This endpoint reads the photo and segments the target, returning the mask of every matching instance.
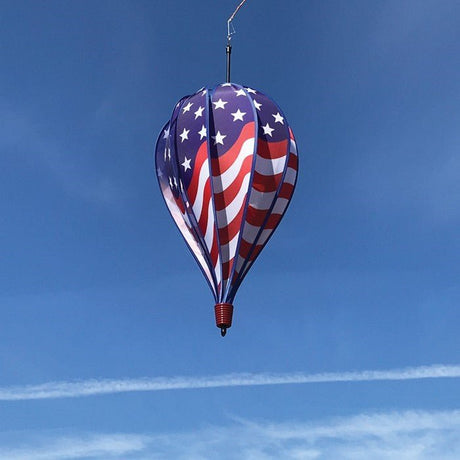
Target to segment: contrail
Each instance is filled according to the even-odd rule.
[[[300,384],[354,382],[389,381],[399,381],[423,379],[460,378],[460,365],[432,365],[426,366],[384,370],[369,370],[352,372],[322,373],[315,374],[299,373],[239,373],[197,377],[168,377],[125,379],[95,379],[79,381],[71,381],[51,382],[35,385],[0,387],[0,401],[17,401],[47,399],[70,398],[118,393],[141,392],[148,392],[164,390],[178,390],[246,386]]]

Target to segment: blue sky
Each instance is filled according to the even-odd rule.
[[[459,256],[460,194],[460,4],[455,1],[295,1],[249,0],[235,20],[232,80],[266,92],[282,107],[296,135],[300,161],[299,179],[294,199],[281,225],[240,288],[235,301],[234,325],[223,340],[214,324],[212,294],[166,211],[154,174],[153,157],[155,138],[181,96],[224,81],[226,21],[238,2],[231,1],[97,1],[0,2],[0,207],[1,211],[0,342],[0,459],[187,459],[364,458],[460,458]],[[271,384],[232,385],[244,373]],[[365,370],[388,371],[391,378],[374,380],[362,377]],[[304,383],[279,384],[273,374],[288,379],[300,372]],[[72,385],[70,394],[52,393],[53,385]],[[308,381],[311,376],[332,372],[331,381]],[[214,378],[228,379],[229,385],[211,386]],[[150,383],[147,391],[137,391],[144,378]],[[349,372],[362,378],[341,380]],[[157,378],[170,389],[159,391]]]

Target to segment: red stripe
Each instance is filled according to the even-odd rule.
[[[257,148],[257,154],[266,159],[274,159],[281,158],[286,155],[287,152],[288,140],[284,140],[277,142],[268,142],[259,138]]]
[[[263,230],[268,229],[273,229],[276,224],[279,220],[279,216],[281,216],[282,215],[277,213],[275,214],[271,214],[268,218]],[[248,223],[255,226],[262,227],[263,222],[267,214],[266,211],[263,216],[260,214],[256,216],[251,216],[251,221],[247,218]]]
[[[255,190],[262,192],[272,192],[277,189],[282,177],[282,173],[280,173],[275,175],[267,176],[261,174],[256,171],[254,171],[252,186]]]
[[[199,183],[199,179],[201,171],[203,164],[207,158],[207,143],[205,140],[200,147],[195,158],[194,170],[187,192],[190,201],[193,205],[195,201]]]
[[[223,227],[219,228],[219,241],[221,246],[227,244],[237,235],[240,230],[243,215],[245,206],[245,199],[242,204],[238,213],[232,221]]]
[[[208,221],[208,215],[209,205],[211,198],[211,191],[210,178],[208,178],[205,185],[203,192],[203,200],[201,212],[200,216],[196,216],[198,220],[198,224],[201,231],[203,238],[206,233]]]
[[[222,280],[224,280],[228,278],[229,274],[229,265],[231,261],[230,261],[222,264]]]
[[[237,280],[239,275],[237,271],[235,271],[232,278],[231,284],[233,285]]]
[[[222,265],[222,279],[224,280],[228,279],[229,275],[233,265],[234,259],[234,257],[227,262],[224,262]]]
[[[282,198],[290,199],[292,195],[294,190],[294,186],[292,184],[288,183],[283,183],[283,184],[280,191],[279,197]]]
[[[249,253],[251,248],[253,245],[253,243],[250,243],[243,238],[242,239],[240,245],[239,251],[239,255],[244,259],[246,259]]]
[[[258,226],[258,227],[262,226],[268,212],[268,209],[264,210],[253,208],[252,206],[248,206],[248,208],[246,216],[246,222],[254,226]]]
[[[258,245],[254,246],[254,249],[250,257],[248,259],[249,249],[253,247],[252,243],[244,256],[241,252],[240,255],[241,256],[251,262],[253,262],[262,249],[263,245]],[[244,271],[245,272],[249,269],[248,265],[246,265]]]
[[[243,143],[249,139],[254,137],[254,122],[248,122],[243,128],[239,137],[231,147],[225,154],[211,160],[212,166],[213,176],[217,176],[223,173],[231,167],[238,155],[241,150]]]
[[[298,158],[296,154],[291,153],[289,157],[288,164],[288,169],[289,167],[296,170],[297,172],[298,166]]]
[[[185,206],[181,197],[180,195],[178,198],[174,197],[174,193],[173,196],[173,197],[178,207],[182,213],[183,214],[185,214]]]
[[[281,214],[272,214],[268,219],[266,224],[265,229],[274,229],[277,224],[282,216]]]
[[[253,262],[257,257],[261,251],[263,247],[263,245],[256,245],[249,259],[249,260]],[[246,268],[248,268],[247,266]]]
[[[214,194],[214,200],[215,206],[217,211],[223,210],[227,206],[234,200],[240,190],[246,175],[251,171],[252,161],[252,156],[248,156],[243,162],[239,171],[233,182],[222,192]]]
[[[294,189],[294,187],[290,184],[283,184],[283,185],[280,192],[280,198],[284,198],[288,200],[290,200],[292,196]],[[272,214],[271,214],[267,221],[265,228],[267,229],[271,229],[275,227],[279,221],[282,216],[282,214],[274,213]],[[276,207],[276,202],[275,205]]]
[[[213,263],[214,267],[217,265],[219,253],[218,250],[218,245],[216,235],[215,227],[214,226],[213,233],[213,237],[212,246],[210,251],[210,255],[212,263]]]

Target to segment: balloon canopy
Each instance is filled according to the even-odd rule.
[[[287,208],[295,187],[298,166],[297,151],[294,136],[281,109],[268,96],[251,88],[232,83],[224,83],[212,89],[204,88],[192,95],[184,97],[176,104],[171,117],[160,133],[156,146],[156,170],[161,191],[170,213],[202,271],[215,298],[216,323],[223,335],[232,322],[233,300],[242,281],[281,220]]]

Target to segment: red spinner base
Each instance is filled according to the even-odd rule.
[[[233,305],[228,303],[219,303],[215,305],[215,310],[216,326],[221,329],[221,333],[222,337],[226,335],[227,328],[230,328],[232,324]]]

